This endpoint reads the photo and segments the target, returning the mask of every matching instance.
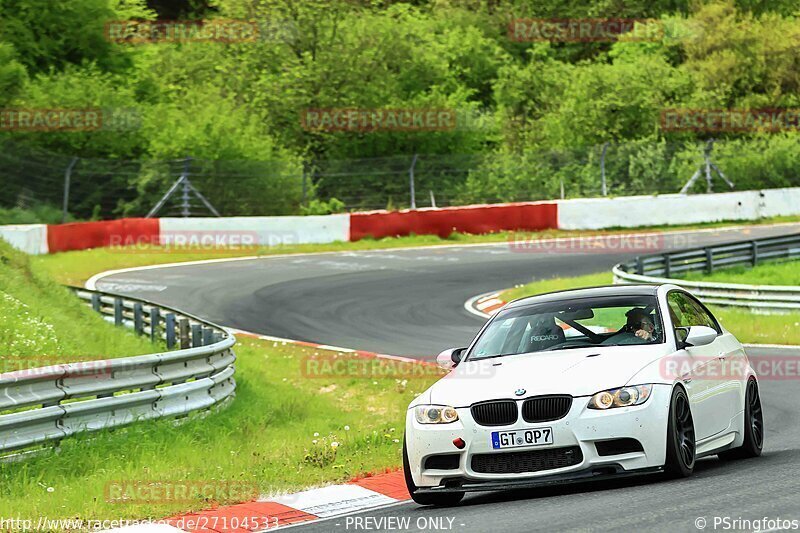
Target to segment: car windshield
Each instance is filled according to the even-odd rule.
[[[615,296],[559,300],[508,309],[498,314],[484,330],[468,355],[469,360],[518,354],[577,348],[652,344],[664,342],[662,323],[655,296]]]

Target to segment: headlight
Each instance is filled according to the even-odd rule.
[[[415,407],[415,417],[417,422],[421,424],[445,424],[457,421],[459,417],[455,409],[449,406],[433,405],[419,405]]]
[[[606,410],[606,409],[631,406],[643,404],[650,397],[652,390],[652,384],[631,386],[600,392],[593,395],[588,404],[588,408],[593,409]]]

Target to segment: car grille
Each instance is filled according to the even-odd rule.
[[[477,454],[472,457],[471,464],[472,470],[477,473],[496,474],[526,473],[544,471],[576,465],[582,463],[583,457],[579,446],[566,447],[529,451],[482,454]]]
[[[572,396],[540,396],[525,400],[522,407],[522,416],[525,421],[536,423],[557,420],[566,416],[570,409],[572,402]]]
[[[471,406],[471,413],[473,418],[477,424],[485,426],[494,426],[509,425],[515,423],[518,417],[517,405],[515,401],[511,400],[501,400],[499,401],[492,401],[475,404]]]

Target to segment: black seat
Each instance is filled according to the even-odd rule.
[[[566,336],[563,328],[558,325],[553,315],[539,315],[534,321],[530,322],[529,337],[528,335],[526,352],[531,352],[540,351],[565,342]]]

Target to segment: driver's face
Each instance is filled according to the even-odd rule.
[[[650,333],[651,333],[655,330],[653,321],[649,318],[645,317],[643,317],[640,322],[640,329],[644,330]]]

